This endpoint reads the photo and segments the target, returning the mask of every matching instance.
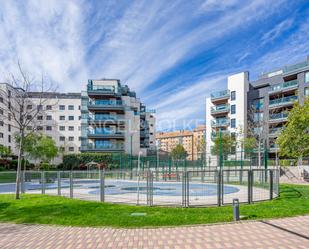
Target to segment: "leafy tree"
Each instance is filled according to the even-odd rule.
[[[299,158],[300,163],[302,158],[309,156],[309,98],[307,97],[303,105],[298,104],[300,103],[295,103],[292,110],[289,113],[288,120],[281,134],[277,139],[277,143],[279,146],[279,155],[284,156],[295,158]]]
[[[214,145],[212,148],[212,154],[219,156],[220,155],[220,151],[222,148],[222,152],[223,158],[227,158],[228,155],[232,153],[233,146],[234,148],[236,144],[236,143],[235,139],[231,137],[232,136],[225,134],[221,134],[221,140],[219,134],[214,140]],[[222,144],[221,142],[222,140]]]
[[[197,144],[198,159],[202,159],[203,160],[205,159],[206,147],[206,142],[204,137],[200,139],[198,145]]]
[[[241,142],[242,142],[244,151],[246,152],[244,153],[249,153],[253,151],[254,148],[256,148],[256,142],[257,142],[255,138],[253,137],[246,137],[244,138],[243,138]]]
[[[48,162],[58,155],[58,149],[56,145],[54,140],[52,138],[45,135],[40,134],[36,133],[28,133],[24,138],[22,143],[24,152],[31,159],[36,160],[40,160],[46,162]],[[21,142],[20,141],[20,136],[17,135],[16,138],[17,143]]]
[[[0,157],[5,156],[7,156],[11,154],[11,152],[10,148],[7,147],[3,145],[0,145]]]
[[[185,159],[187,157],[187,153],[183,146],[181,144],[177,144],[175,148],[171,151],[171,155],[174,160],[178,160]]]

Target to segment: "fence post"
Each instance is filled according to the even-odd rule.
[[[271,170],[269,171],[270,183],[270,200],[274,199],[273,198],[273,170]]]
[[[71,170],[70,173],[70,198],[73,198],[73,174]]]
[[[188,173],[187,171],[183,171],[182,188],[182,206],[184,207],[188,207],[188,202],[189,204],[188,197],[188,187],[189,189]]]
[[[251,184],[251,170],[248,170],[248,204],[252,203],[251,202],[251,196],[250,198],[251,192],[250,188]]]
[[[221,197],[222,195],[221,190],[222,190],[221,183],[221,179],[222,181],[221,175],[222,173],[221,168],[217,170],[217,205],[220,206],[221,206]]]
[[[99,172],[100,182],[100,201],[103,202],[105,201],[105,173],[104,169],[102,170],[101,168]]]
[[[41,173],[41,188],[42,194],[45,194],[45,173],[43,170]]]
[[[61,196],[61,174],[59,170],[57,173],[57,191],[59,196]]]

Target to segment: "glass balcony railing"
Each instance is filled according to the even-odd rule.
[[[91,101],[90,100],[89,105],[94,106],[120,106],[122,105],[122,101],[120,100],[93,100],[95,101]]]
[[[283,128],[281,127],[277,127],[275,128],[270,128],[269,130],[269,134],[272,135],[278,135],[282,132]]]
[[[96,85],[88,84],[87,86],[87,90],[90,91],[104,92],[109,93],[115,93],[115,86],[111,86],[107,85],[103,86],[104,85]]]
[[[211,107],[211,113],[214,114],[218,113],[227,112],[229,111],[229,105],[227,104],[223,104],[225,105],[219,105]]]
[[[211,98],[212,100],[224,98],[228,98],[230,95],[230,91],[228,90],[225,90],[217,92],[211,94]]]
[[[124,149],[124,145],[121,143],[99,143],[97,144],[89,144],[85,146],[82,146],[82,150],[122,150]]]
[[[271,107],[279,105],[283,105],[285,104],[292,103],[298,99],[298,97],[294,95],[293,96],[283,97],[284,98],[274,99],[269,101],[269,106]]]
[[[122,115],[116,115],[100,114],[96,114],[98,115],[88,117],[88,120],[93,121],[111,121],[109,120],[115,121],[124,119],[124,116]]]
[[[290,66],[286,66],[283,68],[283,72],[285,73],[289,73],[295,71],[296,71],[305,67],[308,67],[309,66],[309,62],[307,61],[303,61],[305,62],[298,63]]]
[[[211,135],[212,140],[213,139],[217,138],[217,136],[220,136],[220,131],[216,131],[218,132],[212,132]],[[221,133],[223,135],[229,135],[230,133],[230,131],[226,130],[222,130]]]
[[[271,120],[286,119],[288,117],[288,113],[278,113],[274,114],[271,114],[269,117],[270,121]]]
[[[215,127],[228,126],[230,121],[228,120],[230,119],[224,118],[220,119],[212,120],[211,125],[213,127]]]
[[[91,130],[88,131],[88,135],[124,135],[124,131],[117,131],[104,128],[103,129],[99,129]]]
[[[270,93],[272,93],[287,89],[296,87],[298,86],[298,82],[297,80],[294,80],[286,82],[280,84],[276,84],[276,85],[270,87],[269,92]]]

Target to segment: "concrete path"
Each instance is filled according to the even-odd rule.
[[[199,248],[299,248],[309,248],[309,216],[304,216],[300,217],[288,218],[265,221],[257,221],[212,225],[169,228],[147,229],[125,229],[103,228],[89,228],[35,225],[0,224],[0,248],[20,248],[24,249],[43,248],[45,249],[50,248],[54,249],[59,248],[168,248],[186,248],[190,249]]]

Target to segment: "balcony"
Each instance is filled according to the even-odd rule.
[[[297,80],[293,80],[291,81],[290,81],[275,85],[270,87],[269,94],[269,95],[277,93],[288,92],[286,91],[294,90],[298,88],[298,82]]]
[[[217,128],[218,127],[224,127],[229,126],[230,121],[229,120],[228,118],[223,118],[221,119],[212,120],[211,123],[211,127]]]
[[[276,144],[270,144],[269,148],[269,152],[273,152],[272,153],[279,151],[279,146]]]
[[[229,99],[230,95],[230,91],[228,90],[225,90],[217,92],[211,94],[211,101],[214,102],[225,100]]]
[[[124,106],[122,102],[123,101],[117,100],[93,100],[95,101],[90,101],[88,104],[88,110],[121,110],[123,111],[125,107]]]
[[[214,140],[219,136],[220,136],[220,131],[216,131],[218,132],[212,132],[211,135],[211,139]],[[230,135],[230,131],[226,130],[221,130],[221,132],[222,136],[226,135]]]
[[[284,112],[280,113],[272,114],[270,114],[269,119],[269,123],[275,123],[282,122],[286,122],[288,117],[288,113]]]
[[[269,137],[278,137],[281,133],[283,129],[282,127],[278,127],[274,128],[270,128],[269,131]]]
[[[229,111],[229,105],[227,104],[221,104],[223,105],[218,105],[211,107],[211,114],[214,115],[222,114],[230,112]]]
[[[88,138],[120,138],[124,138],[125,135],[124,131],[117,131],[111,130],[105,128],[101,129],[89,130],[87,134]]]
[[[101,144],[90,144],[81,147],[81,151],[93,151],[91,152],[100,151],[123,151],[124,149],[124,145],[121,143],[103,143]]]
[[[298,96],[292,95],[294,96],[282,97],[284,98],[274,99],[269,101],[269,108],[276,108],[284,106],[293,105],[295,101],[299,100],[298,99]]]
[[[88,122],[90,123],[101,124],[99,123],[106,124],[111,123],[113,124],[126,122],[125,121],[124,115],[118,115],[100,114],[96,114],[96,115],[88,117]]]
[[[104,86],[100,85],[96,85],[88,84],[87,87],[87,92],[88,96],[112,96],[117,95],[119,94],[115,91],[115,87],[113,86],[107,86],[109,85]]]

